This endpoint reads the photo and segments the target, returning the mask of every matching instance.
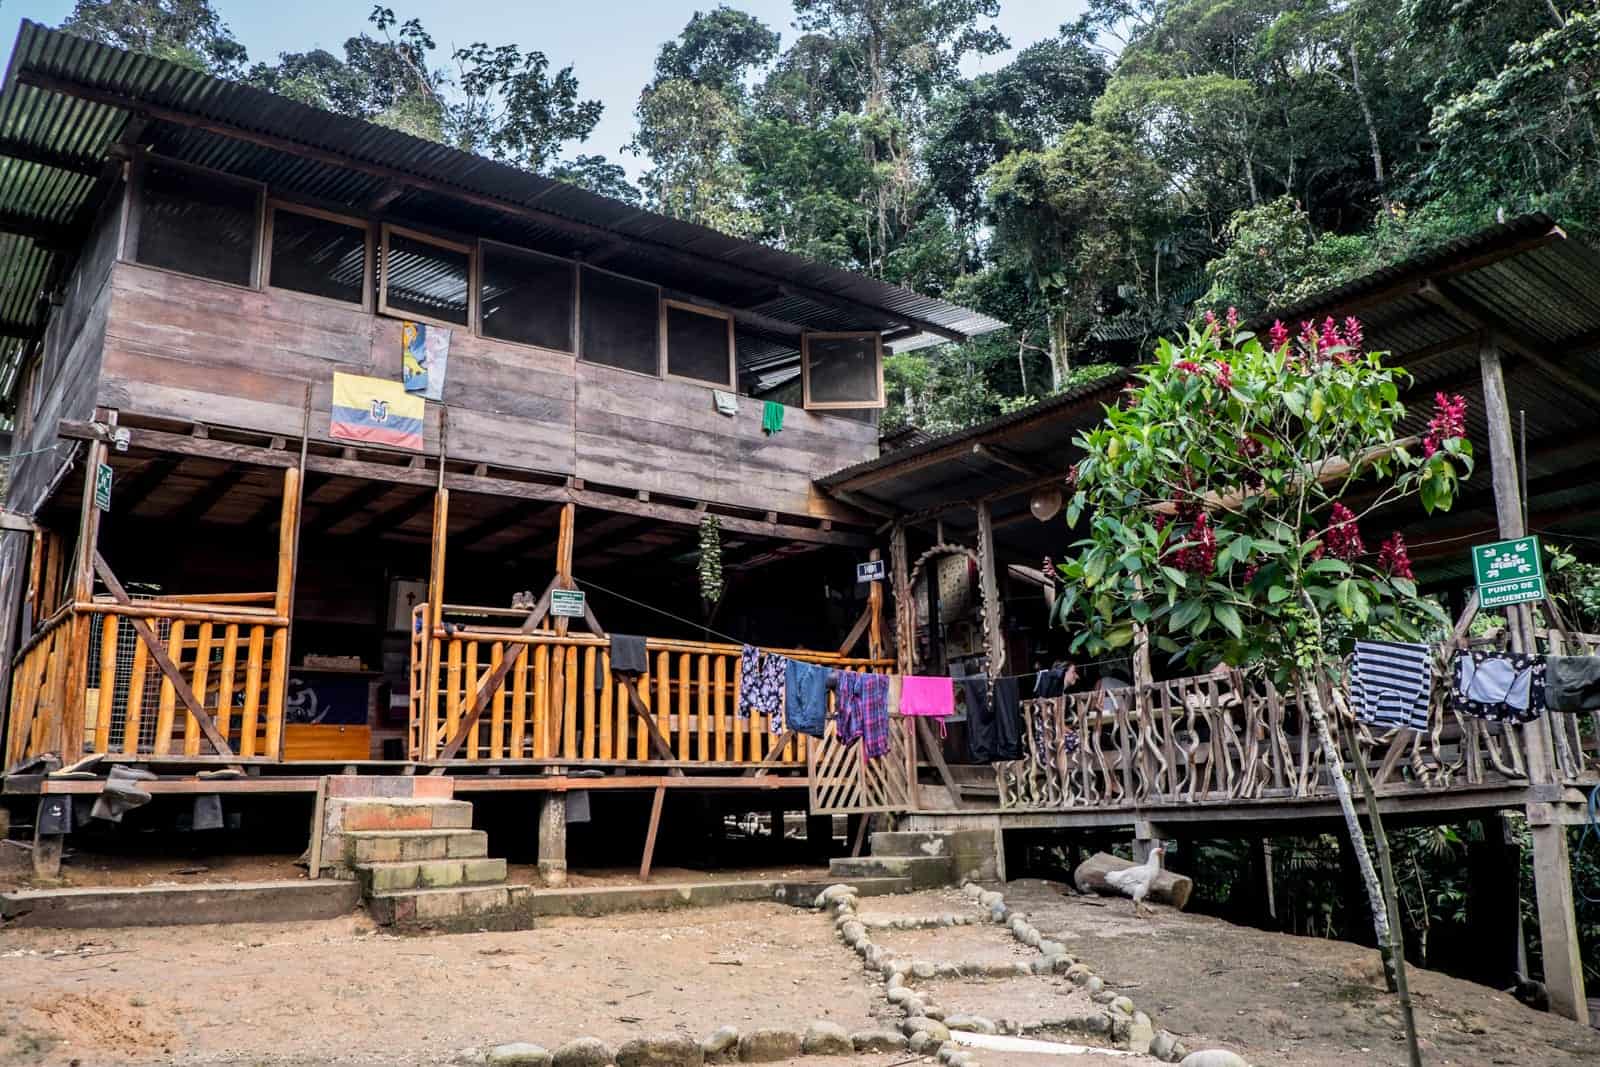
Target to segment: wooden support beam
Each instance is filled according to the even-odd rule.
[[[997,575],[992,515],[987,501],[980,501],[977,508],[979,541],[978,554],[980,563],[979,576],[982,594],[984,641],[988,675],[998,678],[1003,672],[1006,660],[1001,624],[1002,615]]]
[[[0,138],[0,156],[6,157],[91,177],[99,174],[104,164],[102,160],[59,151],[31,144],[16,138]]]
[[[573,577],[573,560],[575,529],[576,505],[568,501],[561,509],[558,527],[556,558],[556,580],[562,590],[569,590],[575,588]],[[570,617],[560,616],[555,619],[555,630],[558,636],[566,636],[570,626]]]
[[[166,678],[171,681],[177,696],[197,722],[219,756],[232,757],[234,753],[225,739],[220,735],[210,717],[206,715],[202,704],[154,631],[146,620],[137,616],[128,616],[129,621]],[[95,572],[116,601],[123,606],[131,606],[133,602],[120,582],[97,551],[93,556]]]
[[[981,442],[972,445],[972,454],[990,461],[1032,478],[1047,478],[1054,474],[1034,462],[1024,459],[1002,446]]]
[[[417,516],[431,510],[433,493],[428,492],[420,492],[401,502],[376,513],[360,526],[350,532],[347,536],[378,535],[397,530]]]
[[[1545,354],[1542,343],[1526,336],[1468,295],[1442,282],[1429,281],[1419,287],[1418,295],[1458,318],[1482,330],[1492,331],[1499,346],[1503,346],[1539,368],[1547,376],[1567,389],[1593,403],[1600,403],[1600,389],[1581,376]]]
[[[872,607],[869,602],[864,608],[849,632],[839,647],[838,652],[839,656],[849,656],[866,632],[871,621]]]
[[[232,464],[216,475],[197,491],[176,515],[173,520],[174,525],[181,527],[198,522],[238,484],[243,474],[239,464]]]
[[[457,538],[458,545],[470,551],[474,545],[505,530],[518,528],[548,510],[548,504],[529,501],[517,503],[463,531]]]
[[[657,758],[664,760],[674,760],[676,755],[661,733],[649,711],[644,705],[638,693],[635,679],[622,675],[613,675],[621,681],[628,700],[630,710],[647,734],[652,751]],[[682,776],[681,769],[674,768],[671,772],[673,776]]]
[[[648,881],[653,860],[661,816],[664,804],[665,787],[659,784],[654,790],[644,850],[642,858],[639,877],[641,882]]]
[[[119,512],[125,515],[129,514],[182,465],[183,457],[176,455],[158,455],[150,459],[144,468],[122,481],[115,490],[115,504]]]
[[[344,496],[336,500],[317,505],[311,520],[305,524],[306,533],[311,536],[320,536],[327,533],[335,526],[364,511],[394,490],[397,486],[388,482],[371,482],[355,486]],[[420,495],[425,502],[424,508],[433,505],[433,493],[423,490]]]
[[[869,656],[874,659],[883,658],[885,650],[885,634],[883,620],[883,590],[886,583],[882,580],[869,582],[867,612],[869,618],[868,635]],[[874,547],[869,553],[869,561],[877,561],[881,559],[881,551]]]
[[[14,234],[30,238],[42,247],[60,250],[75,249],[84,237],[82,233],[61,225],[43,222],[13,211],[0,211],[0,232]]]
[[[894,599],[897,672],[904,676],[914,672],[915,618],[914,593],[910,585],[908,552],[904,525],[896,524],[890,534],[890,577]],[[938,620],[930,620],[936,625]]]
[[[745,772],[745,777],[761,778],[765,776],[769,770],[783,762],[785,748],[797,737],[797,732],[791,729],[784,729],[773,742],[767,756],[755,767]]]

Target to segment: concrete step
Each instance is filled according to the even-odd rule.
[[[329,853],[330,857],[342,857],[345,866],[350,867],[371,863],[452,859],[473,859],[487,856],[488,840],[486,832],[466,829],[450,830],[382,830],[348,831],[333,836],[334,847]]]
[[[327,807],[327,830],[334,831],[471,829],[473,810],[470,802],[435,798],[353,797],[329,800]]]
[[[823,881],[811,880],[785,882],[776,886],[775,897],[779,902],[805,908],[813,908],[816,897],[829,886],[845,881],[856,888],[861,896],[874,896],[910,892],[913,888],[910,877],[867,876],[846,878],[832,877]]]
[[[907,879],[912,888],[921,889],[953,884],[954,876],[954,862],[948,857],[869,856],[857,858],[837,858],[830,861],[830,875],[838,881],[852,881],[872,877]]]
[[[955,868],[953,875],[956,881],[971,880],[992,880],[997,877],[995,833],[990,829],[953,829],[949,830],[881,832],[870,834],[870,852],[875,857],[948,857],[954,860]]]
[[[535,922],[531,902],[532,886],[504,884],[493,886],[460,887],[404,890],[373,895],[368,901],[369,912],[378,924],[417,929],[422,928],[453,931],[530,929]]]
[[[356,869],[365,892],[370,895],[416,888],[440,888],[464,885],[482,885],[504,883],[507,871],[506,860],[499,858],[471,858],[423,860],[408,860],[359,864]]]

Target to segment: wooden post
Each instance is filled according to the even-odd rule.
[[[898,522],[893,525],[890,540],[890,573],[895,603],[895,631],[897,672],[904,675],[914,672],[915,619],[914,593],[910,586],[908,557],[905,527]]]
[[[874,581],[869,583],[868,598],[869,627],[868,632],[869,654],[872,659],[879,659],[884,655],[885,647],[883,619],[883,581]],[[869,552],[869,560],[874,561],[881,559],[881,553],[876,547]]]
[[[550,790],[541,798],[537,834],[537,866],[541,881],[546,887],[559,887],[566,883],[566,793]]]
[[[654,791],[645,844],[639,875],[641,883],[649,880],[664,801],[665,786],[658,785]]]
[[[278,617],[290,620],[292,610],[302,488],[301,469],[291,467],[284,470],[283,495],[280,519],[274,610]],[[272,638],[264,753],[272,759],[282,760],[283,730],[291,621],[274,630]]]
[[[980,500],[977,506],[979,572],[983,616],[984,644],[988,676],[992,679],[1003,676],[1005,664],[1005,651],[1001,626],[1001,609],[997,579],[992,514],[988,500]]]
[[[1532,805],[1528,809],[1533,848],[1533,864],[1545,977],[1551,1010],[1585,1024],[1589,1020],[1580,958],[1570,860],[1565,827],[1558,822],[1534,823]],[[1525,535],[1510,412],[1499,349],[1493,336],[1480,344],[1479,353],[1491,463],[1491,473],[1500,537],[1507,540]],[[1556,783],[1549,719],[1542,716],[1521,728],[1527,743],[1530,783],[1536,786]],[[1535,652],[1530,605],[1520,604],[1507,609],[1509,645],[1514,652]]]
[[[86,716],[89,619],[85,615],[67,623],[71,628],[66,647],[64,699],[58,708],[56,720],[46,725],[45,748],[60,752],[66,762],[70,763],[83,753],[83,726]],[[92,599],[100,515],[94,496],[98,470],[107,457],[107,446],[101,439],[90,443],[85,464],[83,496],[80,505],[80,517],[72,574],[70,596],[75,603],[86,603]],[[103,416],[109,425],[115,425],[116,417],[114,412]],[[60,732],[53,742],[49,739],[56,731]]]
[[[433,513],[428,592],[427,632],[424,636],[424,652],[426,663],[424,676],[429,687],[424,704],[426,720],[421,735],[424,743],[420,756],[424,759],[432,759],[442,731],[437,729],[438,700],[438,686],[432,683],[438,668],[438,646],[433,633],[440,627],[445,577],[449,490],[442,487],[437,489]]]
[[[562,505],[559,522],[556,561],[557,578],[560,589],[574,589],[573,570],[575,521],[575,503],[570,501]],[[570,618],[558,615],[555,619],[555,630],[558,635],[565,636],[569,630]]]

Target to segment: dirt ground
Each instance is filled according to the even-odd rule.
[[[1126,993],[1161,1026],[1178,1033],[1190,1047],[1230,1046],[1252,1063],[1286,1067],[1387,1067],[1407,1062],[1396,1002],[1384,989],[1376,953],[1347,943],[1266,933],[1160,907],[1154,919],[1134,918],[1126,902],[1070,897],[1048,882],[1018,881],[1004,887],[1007,903],[1101,974],[1110,987]],[[1575,1067],[1600,1064],[1600,1032],[1524,1006],[1505,993],[1413,967],[1409,972],[1425,1063],[1432,1065]]]

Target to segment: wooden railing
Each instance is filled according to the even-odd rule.
[[[1023,701],[1025,759],[996,765],[1001,807],[1022,809],[1107,808],[1332,796],[1321,749],[1302,694],[1280,692],[1268,679],[1234,672],[1158,682],[1141,688],[1076,693],[1057,698]],[[1353,720],[1339,686],[1323,690],[1329,706],[1353,728],[1359,758],[1368,765],[1377,790],[1393,792],[1522,783],[1528,779],[1528,730],[1543,726],[1493,723],[1448,710],[1444,682],[1435,686],[1428,731],[1376,730]],[[1591,781],[1600,767],[1600,726],[1593,715],[1548,714],[1557,769],[1563,780]]]
[[[508,656],[521,656],[489,697],[487,706],[455,758],[470,761],[637,762],[663,759],[653,749],[648,729],[635,714],[623,682],[611,673],[608,639],[585,634],[560,635],[547,629],[530,633],[480,627],[457,629],[432,628],[431,650],[424,645],[428,606],[415,609],[411,655],[412,758],[439,759],[466,719],[481,687]],[[646,645],[650,669],[635,682],[639,699],[670,751],[671,762],[729,766],[806,764],[810,740],[793,736],[780,746],[766,715],[737,716],[736,701],[741,676],[739,645],[650,638]],[[834,667],[892,669],[892,661],[859,659],[803,650],[777,650],[791,657]]]
[[[30,640],[14,663],[12,702],[14,727],[8,741],[7,762],[50,751],[68,761],[90,754],[162,757],[198,757],[219,755],[179,691],[180,679],[236,758],[277,759],[281,751],[287,659],[287,621],[260,603],[273,601],[271,592],[167,597],[124,604],[105,599],[68,605]],[[176,679],[165,672],[150,644],[140,636],[138,622],[147,627],[176,671]]]

